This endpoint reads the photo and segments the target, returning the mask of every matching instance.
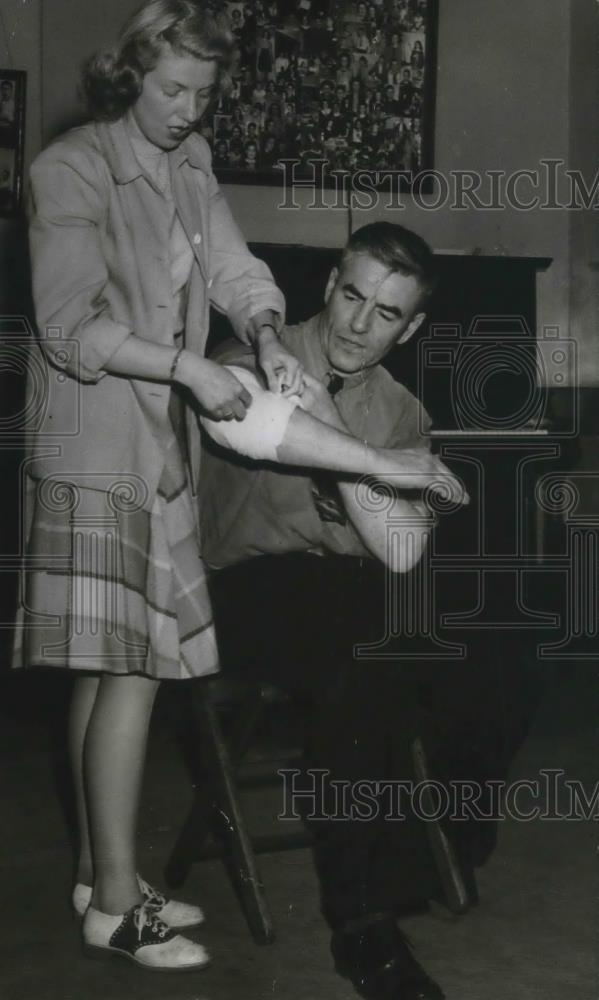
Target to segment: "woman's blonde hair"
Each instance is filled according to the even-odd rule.
[[[114,47],[106,52],[97,53],[84,66],[82,81],[83,91],[92,117],[98,120],[116,120],[134,104],[140,96],[145,75],[154,68],[167,45],[178,55],[190,55],[199,59],[214,60],[217,64],[217,89],[221,94],[228,89],[235,48],[227,17],[222,10],[223,5],[210,0],[147,0],[126,23]]]

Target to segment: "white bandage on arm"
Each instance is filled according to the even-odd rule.
[[[243,384],[252,397],[252,403],[243,420],[215,421],[205,417],[200,418],[201,424],[212,439],[218,444],[252,459],[259,460],[278,461],[277,449],[283,440],[291,415],[299,404],[299,397],[293,396],[288,398],[277,395],[263,388],[257,376],[248,370],[237,365],[226,365],[232,374]]]

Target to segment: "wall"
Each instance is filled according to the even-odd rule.
[[[111,44],[119,27],[127,16],[140,5],[140,0],[56,0],[44,0],[43,33],[44,119],[44,142],[48,141],[81,118],[83,113],[83,106],[77,99],[77,94],[81,67],[86,58],[95,51]]]
[[[446,175],[453,170],[537,169],[541,157],[555,157],[568,161],[569,9],[564,0],[524,0],[516,4],[498,3],[493,0],[440,0],[438,91],[436,122],[436,167]],[[437,248],[518,255],[549,256],[555,260],[549,272],[539,279],[540,325],[558,325],[565,334],[569,327],[569,298],[568,215],[564,212],[474,211],[458,212],[449,207],[427,212],[412,202],[404,211],[385,215],[416,229]],[[277,210],[277,193],[267,189],[250,192],[238,187],[230,189],[230,201],[246,231],[260,239],[292,240],[309,243],[340,243],[344,240],[345,224],[340,212],[289,212]],[[382,216],[382,211],[356,213],[355,225]],[[302,191],[297,197],[306,203],[309,196]]]
[[[597,110],[599,103],[599,7],[583,0],[573,0],[571,7],[571,27],[573,47],[577,57],[571,62],[570,93],[570,164],[580,169],[587,178],[599,177],[599,130],[597,126]],[[573,212],[570,221],[570,334],[578,344],[578,380],[580,384],[599,384],[599,212]]]
[[[27,70],[27,90],[25,170],[41,147],[41,119],[42,113],[40,56],[41,52],[41,0],[2,0],[2,16],[5,32],[0,32],[0,67]],[[0,313],[12,313],[17,309],[25,282],[21,273],[25,235],[22,221],[0,219]]]
[[[555,158],[583,166],[590,177],[597,164],[587,137],[597,111],[589,67],[595,65],[597,6],[592,0],[521,0],[516,4],[486,0],[440,0],[438,91],[436,126],[436,167],[447,176],[451,170],[536,170],[542,158]],[[592,294],[596,291],[597,275],[588,264],[599,255],[591,246],[592,225],[563,211],[456,211],[447,206],[430,212],[408,199],[404,210],[355,211],[354,226],[383,215],[419,230],[437,249],[553,257],[553,266],[539,280],[539,327],[558,324],[564,335],[572,332],[580,339],[583,380],[597,382],[597,343]],[[73,97],[81,61],[90,51],[110,40],[117,25],[138,0],[43,0],[43,123],[34,108],[28,146],[35,147],[42,126],[45,141],[82,112]],[[228,184],[226,194],[248,239],[341,246],[347,235],[347,214],[340,210],[316,211],[305,208],[312,198],[309,192],[296,192],[303,209],[295,212],[280,210],[281,189]],[[34,31],[40,0],[2,0],[16,29],[18,45],[14,65],[32,66],[39,57],[39,34]],[[32,93],[39,93],[39,69],[32,71]]]

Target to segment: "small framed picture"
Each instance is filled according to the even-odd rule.
[[[21,208],[23,184],[23,161],[25,128],[26,72],[0,69],[0,218],[18,214]]]

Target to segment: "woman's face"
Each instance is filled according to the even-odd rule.
[[[217,65],[214,60],[201,60],[188,55],[181,56],[174,53],[170,46],[166,46],[155,67],[145,75],[141,94],[133,108],[133,114],[137,124],[147,139],[156,146],[164,150],[176,149],[199,122],[215,92]]]

